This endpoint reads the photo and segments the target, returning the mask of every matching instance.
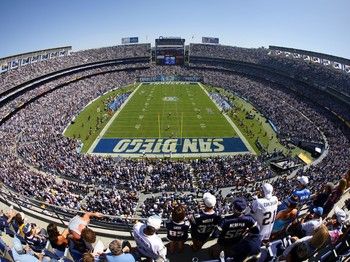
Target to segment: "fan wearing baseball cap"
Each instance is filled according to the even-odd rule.
[[[166,261],[167,250],[163,243],[161,239],[156,232],[160,229],[162,222],[161,218],[157,215],[153,215],[147,218],[146,224],[139,222],[136,223],[133,228],[133,234],[135,241],[137,245],[137,250],[140,256],[144,256],[154,261]]]
[[[309,181],[308,177],[304,176],[298,176],[296,180],[297,184],[296,188],[292,191],[291,195],[286,199],[282,201],[282,202],[278,207],[278,212],[283,210],[287,208],[289,203],[293,203],[299,205],[299,204],[303,204],[309,200],[311,195],[310,191],[307,187]]]
[[[251,213],[252,217],[256,220],[260,228],[260,232],[261,240],[268,240],[270,237],[275,219],[277,213],[278,201],[277,197],[273,195],[273,189],[272,184],[266,183],[262,185],[261,190],[264,196],[264,197],[253,200],[251,208]]]
[[[204,209],[199,212],[200,213],[195,214],[189,218],[191,225],[191,234],[193,243],[192,250],[196,251],[200,250],[207,241],[212,234],[219,221],[220,217],[214,209],[216,202],[216,197],[208,192],[203,194]]]
[[[314,230],[319,227],[322,223],[323,208],[321,207],[316,207],[311,210],[310,214],[301,220],[301,227],[303,234],[302,233],[301,237],[307,236],[311,236]]]
[[[232,214],[221,217],[219,224],[215,233],[216,236],[218,236],[217,244],[216,244],[210,248],[210,252],[213,258],[218,257],[221,251],[224,251],[226,255],[230,256],[230,252],[233,246],[239,242],[248,232],[254,228],[256,228],[258,233],[257,223],[253,217],[245,214],[248,206],[247,201],[243,198],[237,198],[232,201]]]

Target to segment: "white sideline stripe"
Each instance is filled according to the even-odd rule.
[[[188,158],[197,157],[208,157],[227,156],[238,155],[247,154],[251,154],[251,152],[246,151],[244,152],[221,152],[215,153],[217,152],[205,153],[174,153],[170,154],[170,153],[149,154],[148,153],[145,155],[141,153],[129,154],[123,153],[117,154],[119,153],[91,153],[91,155],[107,157],[113,156],[112,157],[136,158],[140,158],[144,157],[151,158],[177,158],[190,157]]]
[[[223,113],[224,116],[228,122],[239,136],[242,140],[245,145],[250,152],[256,155],[256,153],[255,151],[245,137],[239,129],[229,117],[226,113]],[[211,98],[209,94],[205,88],[204,88],[202,84],[198,82],[198,84],[211,100],[219,110],[220,112],[221,110],[221,109],[219,105],[212,99]]]
[[[64,136],[66,135],[64,135],[68,128],[69,127],[70,127],[72,121],[74,121],[78,116],[79,115],[90,105],[97,100],[103,96],[107,94],[122,88],[126,88],[132,85],[133,84],[128,84],[128,85],[120,87],[116,87],[112,89],[105,92],[101,95],[88,102],[79,112],[74,115],[68,123],[64,130],[63,129],[62,135]]]
[[[92,144],[87,152],[89,155],[90,153],[91,155],[92,151],[109,128],[115,119],[126,105],[128,102],[134,95],[138,90],[142,84],[141,82],[136,88],[129,96],[124,102],[119,109],[119,110],[116,111],[112,117],[105,126],[100,133],[96,138],[93,144]]]

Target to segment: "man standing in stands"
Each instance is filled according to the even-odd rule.
[[[244,215],[247,208],[247,201],[243,198],[235,198],[232,203],[232,214],[228,215],[222,217],[219,223],[217,230],[215,234],[218,238],[217,244],[211,247],[210,252],[213,257],[218,257],[221,251],[224,251],[226,256],[230,256],[232,247],[244,238],[245,235],[256,227],[259,234],[259,230],[257,227],[257,223],[252,216],[248,215]]]
[[[144,256],[153,261],[166,261],[167,250],[163,243],[161,239],[156,233],[160,228],[162,221],[160,217],[156,215],[152,215],[147,219],[146,224],[139,222],[136,223],[133,228],[133,234],[135,241],[137,245],[137,250],[141,257]]]
[[[268,183],[263,184],[261,189],[264,196],[263,198],[259,198],[255,199],[252,203],[251,209],[251,213],[252,217],[256,220],[258,225],[259,225],[260,231],[261,240],[269,240],[272,230],[275,219],[277,213],[278,201],[277,197],[272,195],[273,189],[272,185]]]
[[[186,213],[185,208],[181,205],[177,205],[172,212],[172,215],[170,220],[166,223],[167,233],[167,237],[170,241],[169,244],[168,249],[171,254],[177,251],[181,253],[183,251],[185,242],[188,238],[188,232],[190,225],[188,221],[185,221]]]
[[[298,183],[296,188],[287,199],[283,200],[283,201],[278,207],[278,212],[283,210],[287,208],[288,207],[288,203],[292,203],[294,204],[301,205],[308,201],[311,195],[311,191],[307,188],[307,183],[308,185],[309,181],[308,177],[304,176],[299,176],[301,177],[297,177],[297,183]]]
[[[196,251],[200,250],[207,241],[214,231],[216,225],[218,224],[220,217],[215,211],[214,209],[216,202],[216,197],[208,192],[203,195],[204,209],[199,212],[199,213],[194,215],[190,217],[191,229],[191,233],[193,244],[192,249]]]

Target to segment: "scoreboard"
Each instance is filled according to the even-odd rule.
[[[181,39],[180,37],[159,37],[159,38],[155,40],[155,52],[156,64],[159,65],[183,65],[184,63],[185,51],[185,39]]]
[[[139,41],[138,37],[124,37],[126,38],[122,38],[122,44],[135,44],[139,42]]]
[[[202,43],[205,44],[219,44],[219,38],[213,37],[202,37]]]

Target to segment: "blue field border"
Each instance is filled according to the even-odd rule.
[[[234,137],[232,138],[101,138],[92,151],[93,154],[100,154],[114,156],[125,156],[129,157],[136,156],[134,157],[143,156],[160,156],[166,154],[170,154],[182,156],[199,156],[201,155],[206,156],[211,155],[215,156],[220,155],[225,155],[241,153],[249,153],[249,150],[243,142],[241,138]]]

